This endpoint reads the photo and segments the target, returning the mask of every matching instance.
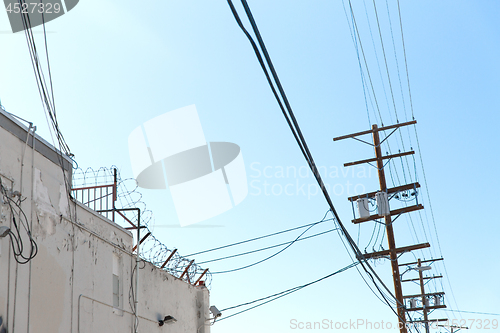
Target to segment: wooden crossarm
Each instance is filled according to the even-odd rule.
[[[353,162],[349,162],[344,164],[344,167],[352,166],[360,164],[367,163],[376,162],[377,160],[377,158],[369,158],[371,159],[367,159]],[[381,157],[382,160],[389,159],[397,157],[405,156],[409,155],[412,155],[416,152],[412,151],[408,151],[410,152],[406,152],[390,155],[388,155]]]
[[[351,134],[333,138],[333,141],[337,141],[358,136],[369,134],[373,133],[375,131],[372,129],[368,130]],[[410,125],[415,124],[418,122],[415,120],[412,121],[398,124],[396,124],[378,128],[375,130],[379,132],[395,128]]]
[[[442,292],[437,292],[435,293],[431,293],[423,295],[417,294],[419,295],[411,295],[403,296],[403,298],[413,298],[425,296],[432,296],[439,295],[443,295],[446,293]]]
[[[414,211],[424,209],[423,205],[419,204],[420,205],[415,205],[402,208],[389,211],[391,216],[396,216],[403,213],[406,213]],[[367,217],[355,219],[352,220],[353,223],[356,224],[373,220],[378,219],[384,218],[385,217],[377,214],[376,215],[372,215]]]
[[[423,320],[409,321],[408,324],[417,323],[425,323],[442,322],[449,321],[449,319],[447,318],[444,318],[440,319],[428,319],[427,321]]]
[[[440,305],[438,306],[428,306],[424,309],[428,310],[439,309],[448,307],[445,305]],[[422,311],[423,309],[423,307],[418,307],[420,308],[406,308],[406,311]]]
[[[444,258],[435,258],[437,259],[434,259],[424,260],[420,262],[422,263],[432,262],[444,260]],[[399,266],[404,266],[418,264],[418,262],[409,262],[411,263],[407,263],[399,264]]]
[[[443,276],[441,275],[437,276],[429,277],[424,277],[423,280],[426,280],[438,278],[443,278]],[[400,282],[408,282],[417,281],[421,280],[418,278],[414,278],[416,279],[409,279],[403,280]]]
[[[416,188],[420,188],[421,185],[418,182],[401,186],[400,186],[387,189],[387,193],[390,194],[402,191],[409,190]],[[373,191],[375,192],[371,192],[354,196],[348,198],[348,200],[352,202],[358,200],[356,199],[365,198],[372,198],[380,191]]]
[[[427,248],[430,247],[430,243],[421,243],[423,244],[418,244],[404,247],[398,248],[395,249],[396,253],[403,253],[419,249]],[[376,257],[389,256],[390,254],[390,250],[382,250],[384,251],[380,251],[369,253],[363,254],[364,259],[378,258]]]

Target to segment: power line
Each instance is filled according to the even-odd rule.
[[[266,238],[285,233],[300,229],[311,226],[327,222],[333,220],[333,218],[326,219],[327,212],[323,218],[322,220],[315,222],[296,227],[269,234],[242,241],[222,246],[198,252],[196,252],[185,256],[187,257],[191,257],[197,255],[214,251],[234,246],[239,245],[258,240]]]
[[[423,174],[427,193],[427,197],[431,211],[431,215],[434,227],[434,233],[432,231],[425,212],[425,216],[427,221],[427,226],[432,240],[432,234],[435,235],[439,251],[442,252],[441,249],[432,207],[430,200],[429,191],[427,184],[424,166],[423,167],[422,155],[418,138],[418,134],[415,126],[414,126],[419,155],[421,160]],[[400,5],[398,0],[398,9],[404,57],[407,80],[411,111],[412,118],[414,119],[414,111],[413,107],[407,61],[401,15]],[[393,42],[395,59],[398,70],[398,76],[400,80],[400,85],[406,117],[405,99],[402,90],[402,86],[399,69],[399,65],[395,46],[390,13],[387,1],[386,0],[387,9]],[[381,30],[376,9],[375,1],[373,3],[377,20],[378,28],[384,54],[384,58],[385,62],[389,81],[390,79],[387,63],[387,59],[385,57],[385,51],[383,45]],[[445,263],[442,264],[446,274],[448,283],[450,286],[451,293],[456,306],[458,307],[452,287],[450,282]],[[419,212],[419,217],[421,221],[423,231],[426,241],[428,238],[421,212]],[[409,166],[408,160],[406,157],[405,159],[409,172],[409,177],[412,178],[411,168]],[[413,219],[409,215],[410,223],[413,227],[416,237],[418,237],[413,225]],[[401,168],[406,179],[405,167],[402,162]],[[404,142],[401,131],[399,134],[404,150]],[[393,97],[393,101],[396,117],[398,117],[394,100],[394,95]],[[434,256],[432,247],[429,250],[432,258]],[[411,136],[408,128],[408,136],[411,144]],[[417,177],[417,171],[415,167],[415,177]],[[360,45],[361,43],[360,37],[358,38]],[[391,176],[392,178],[392,170],[390,170]],[[396,174],[397,176],[397,169],[395,169]],[[392,92],[392,85],[391,87],[391,94]],[[352,15],[354,17],[353,12]]]
[[[46,49],[45,52],[47,59],[47,64],[51,89],[48,88],[40,61],[32,28],[29,13],[21,11],[21,17],[28,46],[28,47],[37,85],[44,109],[49,118],[59,144],[60,151],[71,157],[72,155],[69,148],[60,130],[55,110],[55,103],[52,79],[48,49],[47,36],[45,26],[44,16],[42,13],[42,22],[44,29],[44,44]],[[18,0],[21,9],[25,3],[25,0]],[[49,129],[51,127],[49,123]]]
[[[380,26],[378,14],[376,6],[375,0],[373,0],[374,9],[380,38],[384,59],[387,75],[390,91],[391,93],[394,110],[396,117],[396,121],[399,123],[394,96],[391,82],[389,69],[388,66],[387,61],[384,44],[383,45],[383,40]]]
[[[213,259],[201,262],[198,262],[199,265],[222,260],[233,258],[258,252],[270,249],[300,241],[301,241],[319,236],[329,233],[338,229],[329,229],[329,230],[322,232],[309,236],[295,240],[290,241],[258,249],[233,255],[228,256],[215,259]]]
[[[233,272],[241,270],[252,267],[256,265],[266,261],[276,256],[286,250],[291,246],[297,242],[306,232],[319,223],[320,222],[311,225],[296,238],[292,241],[285,247],[277,252],[263,259],[248,265],[244,266],[234,269],[222,271],[214,272],[211,273],[213,274],[220,274]]]
[[[442,311],[455,312],[463,313],[476,314],[489,315],[496,316],[500,316],[500,314],[498,313],[490,313],[480,312],[464,311],[460,310],[446,309],[441,309]]]
[[[418,133],[415,124],[414,129],[416,138],[418,151],[421,163],[422,171],[427,194],[428,201],[435,232],[438,247],[441,257],[442,255],[442,251],[437,230],[435,218],[434,217],[432,205],[429,192],[429,188],[427,184],[427,179],[425,174],[425,170],[423,162],[422,154],[418,137]],[[404,36],[402,21],[402,18],[399,0],[397,0],[399,18],[403,51],[407,80],[409,98],[412,117],[412,119],[415,119],[414,115],[414,111],[412,99],[411,89],[409,75]],[[456,307],[459,308],[455,296],[454,292],[449,279],[449,275],[446,268],[446,265],[443,260],[442,265],[446,274],[448,284]]]
[[[244,306],[256,303],[256,302],[265,301],[265,302],[259,304],[231,315],[223,318],[218,321],[221,321],[233,317],[237,315],[271,302],[285,296],[309,286],[329,278],[337,274],[345,271],[353,267],[357,266],[360,262],[355,262],[337,271],[327,275],[321,278],[306,284],[292,288],[286,290],[275,294],[252,301],[223,309],[220,311],[225,311]]]

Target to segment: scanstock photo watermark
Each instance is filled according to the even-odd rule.
[[[363,319],[351,319],[342,321],[327,319],[323,319],[320,321],[304,321],[296,319],[291,319],[289,323],[289,328],[297,331],[305,330],[309,331],[314,330],[358,330],[371,331],[376,330],[378,331],[387,330],[391,331],[400,329],[400,323],[382,320],[378,321]],[[464,328],[482,330],[496,330],[500,327],[497,319],[489,320],[491,319],[460,319],[462,320],[454,319],[447,321],[435,321],[429,320],[428,324],[430,329],[451,328]],[[425,323],[421,322],[414,322],[412,323],[406,323],[406,327],[409,329],[425,330]]]
[[[259,162],[254,162],[250,164],[249,177],[249,195],[256,196],[304,196],[310,199],[322,193],[313,175],[308,166],[304,165],[300,166],[280,166],[264,165]],[[331,195],[342,196],[353,196],[365,193],[366,179],[371,178],[376,176],[376,170],[369,166],[358,166],[345,168],[342,166],[318,166],[318,170],[324,182],[326,189]]]
[[[201,222],[231,209],[242,202],[248,194],[246,171],[241,150],[237,144],[229,142],[211,142],[206,139],[195,104],[158,115],[135,128],[129,136],[128,141],[132,170],[138,186],[145,189],[169,189],[181,227]]]
[[[9,0],[4,0],[5,7],[10,23],[13,34],[14,33],[38,26],[53,20],[65,14],[74,8],[79,2],[79,0]]]

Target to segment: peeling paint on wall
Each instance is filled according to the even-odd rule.
[[[44,186],[42,180],[42,174],[39,169],[35,168],[35,172],[34,195],[34,199],[37,209],[40,213],[43,212],[48,213],[54,215],[58,215],[54,207],[51,202],[48,191],[47,187]]]
[[[68,218],[69,216],[69,207],[68,196],[66,188],[67,187],[63,184],[61,184],[60,187],[59,208],[60,212],[63,216]]]
[[[38,231],[40,236],[44,238],[51,235],[54,235],[56,231],[56,220],[57,212],[52,204],[49,196],[47,187],[44,186],[42,180],[42,175],[40,170],[35,168],[34,198],[38,223]]]

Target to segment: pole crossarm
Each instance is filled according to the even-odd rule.
[[[450,328],[452,329],[451,333],[456,332],[458,331],[454,331],[454,329],[459,329],[457,330],[465,329],[469,329],[469,328],[465,326],[451,325],[452,326],[448,325],[436,325],[439,327]]]
[[[434,259],[424,260],[420,262],[422,263],[432,262],[444,260],[444,258],[436,258],[438,259]],[[399,266],[404,266],[418,264],[418,262],[410,262],[412,263],[407,263],[399,264]]]
[[[391,216],[396,216],[401,214],[410,212],[420,210],[424,208],[423,205],[419,204],[420,205],[414,205],[393,210],[389,211]],[[367,217],[355,219],[352,220],[353,223],[356,224],[373,220],[378,219],[384,218],[385,217],[377,214],[375,215],[371,215]]]
[[[417,182],[387,189],[387,194],[391,194],[402,191],[409,190],[417,188],[420,188],[421,185]],[[380,191],[373,191],[375,192],[371,192],[364,194],[353,196],[348,198],[348,200],[352,202],[362,198],[372,198]]]
[[[430,293],[422,295],[421,294],[411,295],[407,295],[402,297],[406,299],[409,298],[413,298],[425,296],[425,297],[430,296],[443,295],[446,293],[442,292],[437,292],[435,293]]]
[[[409,322],[409,324],[416,323],[424,323],[441,322],[445,322],[450,320],[447,318],[442,318],[440,319],[430,319],[426,321],[424,320],[418,320]]]
[[[431,310],[444,308],[448,307],[445,305],[440,305],[436,306],[426,306],[425,309],[427,310]],[[419,308],[406,308],[406,311],[421,311],[424,309],[421,307],[417,307]]]
[[[412,121],[383,127],[378,128],[364,131],[351,134],[333,138],[333,141],[337,141],[349,138],[357,137],[362,135],[371,134],[375,132],[383,131],[400,127],[415,124],[418,122],[415,120]]]
[[[375,162],[380,159],[376,158],[369,158],[371,159],[367,159],[353,162],[344,163],[344,167],[347,167],[361,164]],[[400,157],[410,155],[412,155],[416,152],[412,151],[408,151],[410,152],[406,152],[390,155],[388,155],[381,157],[382,160],[391,159],[396,157]]]
[[[430,247],[430,243],[422,243],[404,247],[396,248],[394,250],[397,254],[402,253],[409,252],[414,250],[426,248]],[[384,251],[380,251],[369,253],[363,254],[363,256],[359,258],[361,259],[370,259],[390,255],[391,251],[392,250],[382,250]]]
[[[443,276],[441,275],[437,276],[429,277],[424,277],[423,280],[428,280],[438,278],[443,278]],[[414,278],[416,279],[409,279],[403,280],[400,282],[410,282],[417,281],[421,280],[418,278]]]

